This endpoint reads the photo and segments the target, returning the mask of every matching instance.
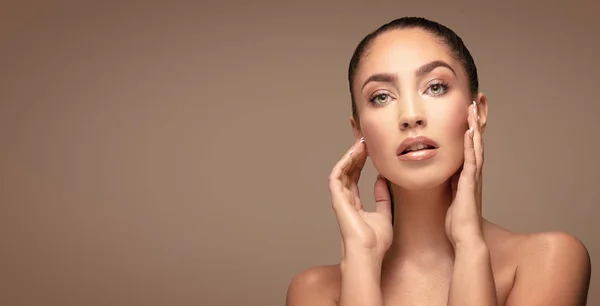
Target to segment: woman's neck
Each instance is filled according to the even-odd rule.
[[[453,259],[454,253],[452,245],[448,239],[445,230],[445,220],[447,210],[452,200],[451,190],[448,182],[432,189],[413,191],[392,185],[392,191],[394,203],[394,237],[392,245],[388,252],[389,259],[404,261],[416,262],[427,265]]]

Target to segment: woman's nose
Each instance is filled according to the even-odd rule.
[[[403,130],[426,127],[427,123],[426,117],[424,113],[422,102],[415,98],[411,98],[406,100],[402,106],[401,114],[399,119],[400,129]]]
[[[403,116],[403,117],[400,123],[400,129],[402,130],[406,130],[414,128],[422,127],[426,126],[426,119],[423,117],[419,115],[409,115],[407,116]]]

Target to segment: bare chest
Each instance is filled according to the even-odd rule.
[[[451,269],[442,269],[444,270],[432,271],[426,273],[419,271],[405,271],[393,277],[382,280],[382,293],[385,305],[447,305],[447,300],[449,287],[451,276]]]
[[[384,305],[419,306],[423,305],[432,306],[446,306],[448,302],[448,296],[452,273],[451,269],[446,269],[427,273],[410,272],[401,274],[393,278],[386,280],[382,280],[382,292],[384,301]],[[494,276],[496,289],[496,293],[499,305],[504,305],[513,283],[514,275],[514,271],[505,267],[495,267]]]

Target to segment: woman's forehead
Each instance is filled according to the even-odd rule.
[[[402,75],[408,73],[412,74],[416,69],[424,64],[434,61],[442,61],[447,63],[452,66],[455,70],[459,70],[459,63],[452,57],[451,50],[441,40],[430,33],[420,29],[403,29],[399,30],[393,30],[383,33],[373,40],[369,47],[366,51],[361,60],[358,78],[363,78],[373,73],[394,73]]]

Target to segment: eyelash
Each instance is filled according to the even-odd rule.
[[[431,94],[435,97],[438,97],[444,95],[448,90],[450,86],[449,85],[447,82],[440,81],[436,81],[428,86],[426,92],[430,90],[434,86],[441,86],[442,88],[442,93],[440,94]]]
[[[450,87],[448,83],[443,81],[436,81],[428,86],[426,90],[426,92],[432,90],[430,89],[434,86],[440,86],[442,90],[442,93],[438,94],[432,94],[432,96],[437,97],[442,96],[447,93],[447,92]],[[377,98],[383,96],[391,98],[393,97],[389,94],[381,91],[378,91],[372,96],[368,99],[370,103],[375,105],[378,106],[385,104],[386,103],[376,103],[375,100]]]
[[[382,91],[379,91],[374,94],[374,95],[369,98],[369,102],[374,105],[379,106],[381,106],[386,103],[379,103],[375,102],[375,99],[382,96],[385,96],[389,98],[391,98],[393,97],[389,94]]]

